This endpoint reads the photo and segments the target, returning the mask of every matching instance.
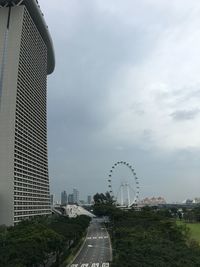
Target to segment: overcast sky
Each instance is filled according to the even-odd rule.
[[[140,198],[148,196],[163,196],[168,201],[181,201],[187,198],[200,197],[200,38],[200,0],[194,0],[61,0],[57,2],[50,0],[40,0],[39,2],[50,30],[54,44],[56,57],[56,70],[48,79],[48,134],[49,166],[51,185],[51,192],[56,194],[58,198],[61,191],[65,189],[69,194],[75,186],[80,191],[81,197],[85,199],[87,195],[107,191],[107,179],[110,169],[115,162],[121,160],[126,161],[133,165],[140,180]]]

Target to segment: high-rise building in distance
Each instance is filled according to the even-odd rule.
[[[92,199],[91,195],[88,195],[87,198],[87,204],[91,204],[92,203]]]
[[[54,198],[55,198],[54,194],[51,194],[50,197],[50,202],[51,206],[54,206],[54,202],[55,202]]]
[[[62,191],[64,192],[61,192],[61,205],[67,205],[68,201],[68,199],[66,191]]]
[[[73,190],[73,200],[75,204],[79,204],[79,192],[75,187]]]
[[[47,88],[47,75],[53,72],[55,64],[54,52],[50,35],[42,13],[39,7],[37,0],[0,0],[0,224],[12,225],[24,219],[37,215],[45,215],[50,213],[49,177],[48,172],[47,145],[46,86]]]
[[[74,201],[73,194],[69,194],[68,197],[68,204],[74,204]]]

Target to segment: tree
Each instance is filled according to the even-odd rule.
[[[106,194],[100,193],[101,194],[97,193],[95,194],[93,198],[96,205],[97,204],[102,204],[113,205],[115,201],[114,200],[112,196],[111,196],[109,192],[104,193]]]
[[[161,266],[166,267],[186,267],[190,266],[195,267],[199,267],[200,257],[200,249],[198,243],[189,241],[189,229],[185,226],[177,226],[175,221],[171,215],[171,211],[167,209],[156,210],[151,208],[144,208],[139,211],[133,209],[129,210],[121,210],[113,205],[113,206],[106,205],[98,202],[94,206],[100,215],[109,212],[109,219],[108,228],[111,236],[113,251],[113,261],[111,265],[113,267],[123,266],[130,267],[134,266],[138,267],[142,266],[147,267]]]

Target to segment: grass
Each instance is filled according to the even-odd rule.
[[[196,241],[200,244],[200,223],[186,223],[181,221],[177,221],[177,225],[185,224],[190,230],[190,238],[195,240]]]

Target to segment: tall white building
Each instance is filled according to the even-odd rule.
[[[47,75],[53,72],[55,64],[54,52],[50,35],[42,13],[36,0],[0,0],[0,224],[12,225],[25,218],[29,218],[36,215],[44,215],[50,213],[49,177],[48,172],[47,145],[47,118],[46,103]]]

